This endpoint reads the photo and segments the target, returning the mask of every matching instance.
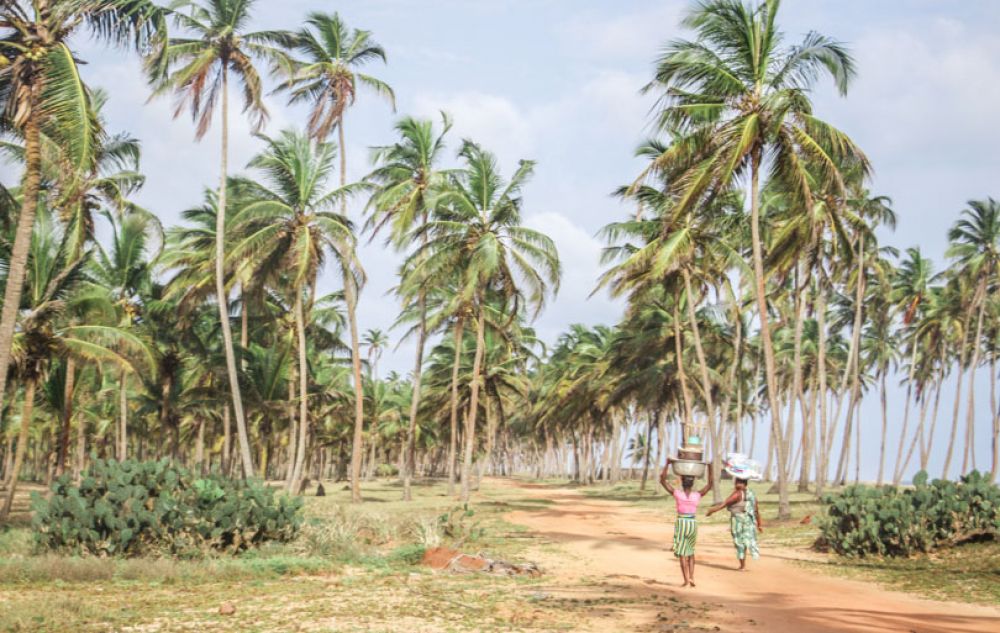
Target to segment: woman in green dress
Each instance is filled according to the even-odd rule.
[[[729,510],[731,515],[730,522],[731,533],[736,551],[740,571],[746,571],[747,553],[755,560],[759,558],[759,549],[757,539],[757,532],[763,532],[762,528],[757,500],[753,491],[749,489],[748,480],[736,478],[734,491],[725,501],[710,508],[707,512],[708,516],[725,508]]]

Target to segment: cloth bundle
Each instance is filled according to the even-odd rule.
[[[761,465],[755,460],[751,459],[740,453],[728,453],[724,462],[724,470],[736,479],[759,480],[763,478]]]

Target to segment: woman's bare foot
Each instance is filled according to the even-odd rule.
[[[689,583],[692,588],[697,587],[692,579]]]

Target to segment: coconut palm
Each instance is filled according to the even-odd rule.
[[[373,153],[374,170],[366,178],[377,187],[370,200],[370,224],[374,234],[387,224],[391,227],[390,240],[397,249],[409,247],[414,227],[426,224],[434,210],[437,195],[447,183],[447,173],[439,168],[438,164],[445,147],[444,139],[451,127],[450,119],[442,114],[442,130],[436,134],[432,122],[407,117],[397,122],[395,128],[400,138],[394,145],[376,148]],[[403,470],[404,500],[412,499],[411,484],[414,466],[415,436],[421,393],[421,381],[427,335],[427,294],[422,284],[414,284],[419,287],[416,297],[404,297],[404,303],[414,303],[417,311],[417,347],[412,375],[412,397],[408,420],[406,453]]]
[[[268,115],[264,104],[262,82],[254,61],[265,61],[278,67],[284,58],[280,47],[290,45],[291,39],[287,33],[276,31],[247,31],[255,0],[200,0],[183,4],[172,13],[186,37],[172,37],[164,48],[161,62],[149,66],[155,96],[173,92],[177,98],[175,118],[188,109],[196,123],[196,139],[201,139],[209,130],[221,97],[220,119],[221,131],[220,175],[216,219],[214,268],[215,288],[226,356],[227,371],[236,423],[244,476],[252,478],[254,471],[239,383],[229,315],[228,293],[225,286],[225,238],[227,199],[229,126],[229,83],[231,74],[243,85],[243,110],[250,115],[253,131],[261,130]]]
[[[346,153],[344,119],[347,109],[355,103],[358,82],[365,85],[395,106],[394,92],[386,83],[360,71],[361,67],[372,61],[386,59],[385,51],[372,39],[369,31],[348,28],[338,15],[313,12],[306,18],[306,26],[296,34],[294,49],[303,58],[290,61],[288,81],[281,87],[288,90],[290,103],[309,102],[311,106],[308,129],[313,138],[325,142],[335,125],[338,131],[338,144],[340,152],[340,182],[342,189],[347,187]],[[364,413],[364,397],[361,372],[360,346],[356,316],[357,297],[364,280],[364,274],[354,252],[353,242],[346,241],[338,247],[338,255],[342,261],[344,292],[350,330],[355,388],[355,428],[352,455],[352,501],[361,501],[359,480]],[[341,214],[347,216],[346,197],[342,202]]]
[[[97,363],[111,363],[125,367],[132,367],[128,352],[139,353],[148,368],[150,359],[147,348],[138,338],[119,328],[97,321],[77,325],[62,317],[68,312],[106,314],[114,310],[106,301],[106,295],[101,288],[88,285],[84,274],[86,256],[70,261],[67,257],[69,244],[52,223],[47,209],[41,208],[29,253],[30,266],[22,299],[20,324],[11,349],[15,372],[24,388],[24,397],[16,450],[4,504],[0,512],[0,522],[6,518],[11,509],[28,439],[37,387],[44,380],[54,360],[70,358]]]
[[[969,280],[968,289],[971,294],[966,299],[968,314],[976,313],[976,326],[967,340],[972,352],[969,368],[974,377],[969,379],[965,443],[962,472],[967,472],[969,465],[975,468],[975,384],[974,373],[978,369],[983,348],[984,321],[989,297],[994,295],[1000,286],[1000,202],[990,198],[984,200],[971,200],[958,221],[949,232],[950,247],[947,255],[953,259],[957,274]]]
[[[51,0],[10,0],[0,4],[0,60],[0,118],[3,128],[12,130],[24,140],[24,159],[20,210],[9,260],[0,321],[0,408],[5,394],[12,343],[42,182],[42,137],[47,137],[57,143],[69,172],[90,173],[95,162],[96,140],[100,133],[98,120],[93,116],[92,97],[79,72],[82,62],[70,48],[73,37],[83,31],[104,42],[142,50],[155,44],[158,38],[165,36],[165,23],[162,11],[154,4],[145,0],[74,0],[70,2]]]
[[[673,213],[681,215],[698,209],[703,201],[725,191],[744,178],[750,185],[750,222],[754,286],[764,357],[773,436],[784,438],[764,270],[764,244],[761,234],[760,187],[763,175],[785,182],[790,195],[800,208],[811,208],[817,189],[806,168],[814,169],[821,188],[830,188],[846,199],[842,172],[849,164],[866,173],[868,160],[845,134],[813,115],[808,93],[823,70],[833,78],[841,94],[845,94],[854,70],[853,60],[843,45],[813,31],[798,46],[783,48],[777,17],[780,1],[767,0],[750,4],[736,0],[708,0],[695,6],[683,23],[696,31],[696,39],[671,42],[658,60],[655,77],[645,90],[661,95],[657,124],[676,137],[651,165],[648,172],[665,174],[677,199]],[[781,440],[778,444],[779,515],[786,518],[790,511],[786,472],[788,457]]]
[[[266,148],[251,160],[248,166],[260,173],[260,178],[237,181],[241,199],[245,202],[234,219],[234,232],[238,237],[228,254],[239,277],[252,277],[273,287],[287,288],[287,295],[293,305],[298,354],[299,434],[293,475],[288,484],[291,491],[301,479],[309,430],[308,395],[309,369],[307,359],[307,306],[313,302],[317,276],[330,255],[342,244],[352,239],[350,221],[335,212],[340,192],[329,188],[336,152],[330,143],[311,141],[306,135],[292,131],[286,131],[274,138],[261,136]]]
[[[459,154],[465,164],[462,172],[453,176],[451,186],[441,197],[438,216],[419,231],[429,236],[427,243],[416,250],[409,260],[414,272],[411,278],[429,284],[443,284],[456,278],[455,294],[448,298],[447,309],[454,314],[469,307],[476,324],[476,343],[470,387],[470,404],[465,426],[465,447],[462,470],[461,499],[468,500],[481,383],[487,313],[493,301],[498,302],[507,314],[517,315],[524,306],[538,314],[549,293],[557,291],[560,275],[560,265],[554,244],[550,238],[520,224],[522,202],[521,189],[533,171],[534,162],[522,160],[509,181],[501,178],[494,155],[470,141],[465,141]]]

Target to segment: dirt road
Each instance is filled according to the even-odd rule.
[[[766,528],[762,543],[762,559],[750,563],[751,570],[743,573],[734,570],[735,558],[725,525],[702,525],[699,533],[696,588],[681,589],[679,569],[671,552],[672,514],[665,499],[662,514],[616,502],[589,498],[575,490],[520,484],[532,497],[551,500],[551,506],[510,513],[510,521],[529,527],[543,541],[556,547],[538,547],[537,558],[554,580],[550,590],[555,598],[593,606],[594,619],[580,623],[580,631],[672,631],[697,630],[811,633],[835,631],[896,631],[907,633],[995,633],[1000,631],[1000,609],[930,601],[862,582],[832,577],[792,561],[809,554],[767,544]],[[557,587],[575,587],[565,592]]]

